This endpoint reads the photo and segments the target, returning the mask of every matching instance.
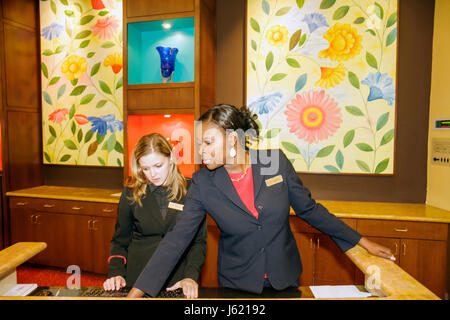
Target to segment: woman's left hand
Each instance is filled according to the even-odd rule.
[[[362,237],[359,242],[358,244],[366,249],[370,254],[378,256],[395,261],[395,257],[390,249],[367,239],[368,238]]]
[[[183,290],[183,294],[187,297],[185,298],[191,299],[198,298],[198,286],[197,282],[189,278],[182,279],[184,280],[179,281],[169,288],[167,288],[168,291],[172,291],[182,287]]]

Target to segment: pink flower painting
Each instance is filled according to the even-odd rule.
[[[102,19],[98,19],[96,24],[95,25],[91,27],[93,31],[93,34],[99,38],[100,39],[111,39],[114,35],[119,27],[119,25],[117,21],[114,17],[110,16],[107,17]]]

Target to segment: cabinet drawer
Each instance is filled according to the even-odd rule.
[[[440,223],[420,222],[392,220],[359,219],[357,223],[357,231],[365,236],[374,236],[383,237],[402,238],[425,239],[434,240],[447,240],[447,230],[448,232],[447,224]]]
[[[71,200],[65,200],[42,198],[18,197],[10,197],[10,207],[13,209],[20,208],[25,209],[29,209],[33,211],[40,211],[56,213],[60,213],[79,214],[99,216],[116,217],[118,204],[110,203],[91,202]]]
[[[311,226],[305,221],[301,219],[296,216],[291,216],[289,217],[290,221],[290,225],[292,232],[303,233],[321,233],[320,231],[315,228]],[[342,221],[350,227],[356,230],[356,221],[353,219],[340,218],[341,222]]]

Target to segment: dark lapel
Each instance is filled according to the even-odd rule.
[[[258,152],[253,152],[255,153],[251,153],[252,159],[252,173],[253,177],[254,193],[254,199],[256,200],[263,181],[263,177],[261,174],[261,164],[258,158]]]
[[[214,173],[213,181],[217,188],[227,196],[232,202],[238,206],[247,213],[253,217],[251,213],[244,204],[237,193],[227,172],[223,166],[216,169]]]

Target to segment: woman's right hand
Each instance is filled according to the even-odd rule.
[[[124,287],[126,286],[126,282],[124,278],[121,276],[116,276],[108,279],[103,283],[103,287],[105,291],[115,290],[119,290]]]

